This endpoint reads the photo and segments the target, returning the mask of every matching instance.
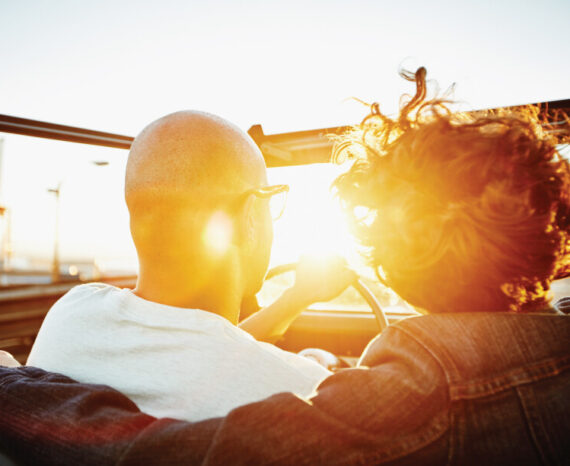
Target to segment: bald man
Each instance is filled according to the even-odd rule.
[[[307,397],[329,372],[314,362],[258,340],[271,341],[281,335],[300,311],[310,303],[330,299],[344,289],[354,278],[353,273],[339,266],[327,270],[326,276],[319,277],[306,267],[298,273],[295,284],[274,303],[237,326],[241,300],[259,291],[268,265],[273,235],[267,197],[285,188],[267,186],[266,169],[262,154],[248,135],[222,118],[201,112],[185,111],[168,115],[148,125],[133,142],[126,169],[125,196],[130,215],[130,225],[139,260],[138,282],[134,290],[120,289],[104,284],[89,284],[76,287],[59,300],[48,313],[35,342],[27,363],[47,370],[64,374],[82,382],[107,384],[126,394],[143,410],[159,417],[174,417],[193,421],[227,414],[233,408],[286,390]]]

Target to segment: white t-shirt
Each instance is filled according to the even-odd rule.
[[[143,411],[158,417],[170,417],[192,421],[225,415],[235,407],[263,399],[273,394],[288,391],[307,397],[330,372],[311,360],[282,350],[270,344],[256,341],[251,335],[235,326],[223,317],[203,310],[178,308],[148,301],[136,296],[129,290],[102,284],[89,284],[76,287],[59,300],[48,312],[26,363],[46,370],[61,373],[81,382],[104,384],[111,386],[128,396]]]

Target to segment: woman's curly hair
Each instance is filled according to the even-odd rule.
[[[402,72],[403,77],[416,83],[416,95],[402,104],[398,117],[390,118],[381,113],[378,104],[371,104],[371,112],[362,123],[337,140],[335,159],[347,157],[355,159],[350,169],[338,178],[333,185],[355,228],[355,232],[379,278],[410,303],[432,312],[485,311],[531,311],[545,308],[548,303],[548,292],[552,280],[570,275],[570,164],[557,152],[557,144],[569,137],[568,120],[554,129],[547,124],[538,107],[465,114],[452,113],[444,99],[426,100],[426,70],[422,67],[414,73]]]

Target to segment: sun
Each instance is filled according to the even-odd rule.
[[[339,204],[330,189],[333,180],[343,171],[341,167],[328,164],[321,164],[298,167],[291,167],[269,170],[270,183],[287,183],[290,187],[287,203],[283,216],[274,224],[275,236],[272,255],[272,265],[297,261],[303,254],[326,259],[335,256],[344,257],[349,263],[354,261],[357,254],[357,244],[351,234]]]

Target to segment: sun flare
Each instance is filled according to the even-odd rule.
[[[275,239],[273,248],[272,261],[274,265],[281,263],[297,261],[302,255],[308,255],[325,259],[334,256],[341,256],[351,263],[357,258],[357,244],[349,232],[348,226],[337,200],[330,189],[331,184],[341,170],[339,166],[325,165],[313,165],[309,166],[270,170],[270,177],[272,182],[277,180],[290,185],[290,190],[286,208],[282,218],[275,223]]]
[[[228,249],[232,240],[233,230],[232,220],[224,213],[220,211],[216,211],[210,218],[203,232],[202,239],[210,253],[216,256],[222,256]]]

